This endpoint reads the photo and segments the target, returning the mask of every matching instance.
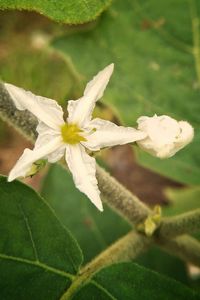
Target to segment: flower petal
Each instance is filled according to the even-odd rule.
[[[114,68],[114,64],[110,64],[96,75],[87,85],[83,97],[75,101],[72,100],[68,101],[68,123],[78,123],[80,127],[81,126],[82,126],[88,122],[91,118],[92,112],[95,106],[96,101],[101,98],[106,87],[112,74]]]
[[[67,145],[66,152],[66,161],[70,170],[72,173],[75,184],[78,189],[82,192],[88,196],[88,197],[97,208],[101,211],[103,211],[102,203],[99,195],[100,193],[99,188],[98,190],[97,180],[95,176],[96,172],[96,163],[94,158],[89,156],[82,145],[78,144],[79,145]]]
[[[38,136],[36,141],[35,144],[34,150],[35,150],[42,147],[42,146],[47,144],[52,141],[52,139],[58,138],[60,135],[60,131],[57,131],[51,128],[42,122],[39,122],[38,127],[37,125],[36,131],[38,132]],[[46,157],[50,163],[54,163],[59,160],[64,156],[66,146],[63,142],[62,146],[61,146],[53,152],[46,156]]]
[[[101,148],[113,146],[118,145],[122,145],[127,143],[131,143],[136,141],[144,139],[146,137],[146,133],[143,132],[130,127],[117,126],[117,125],[109,121],[104,120],[102,119],[96,118],[90,122],[90,130],[95,129],[95,131],[90,135],[86,136],[87,141],[82,143],[85,147],[93,151],[97,151],[101,149]]]
[[[177,121],[169,116],[163,115],[159,116],[155,115],[153,117],[141,116],[137,121],[138,125],[138,129],[146,133],[147,134],[146,138],[138,142],[139,147],[152,155],[162,159],[168,158],[174,155],[178,151],[184,147],[191,142],[194,136],[194,130],[192,126],[188,122],[182,121]]]
[[[9,174],[8,179],[9,182],[14,180],[16,178],[21,177],[25,177],[34,162],[40,159],[44,158],[51,153],[58,149],[62,146],[61,139],[60,137],[57,137],[47,144],[43,144],[43,146],[34,148],[33,150],[27,149],[25,149],[22,155],[17,162]]]
[[[38,119],[46,124],[52,128],[57,129],[64,122],[63,119],[63,112],[61,106],[58,105],[56,101],[51,99],[40,96],[35,95],[29,91],[25,91],[24,89],[17,87],[11,84],[6,83],[4,84],[12,99],[15,105],[19,110],[23,110],[27,109],[29,111],[38,118]]]

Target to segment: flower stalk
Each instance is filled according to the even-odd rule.
[[[157,233],[160,237],[164,237],[173,238],[179,235],[181,235],[187,233],[194,233],[200,230],[200,209],[196,209],[196,210],[184,213],[173,217],[165,218],[162,221],[159,228]]]
[[[76,292],[84,285],[89,281],[94,274],[103,268],[115,263],[123,262],[132,260],[142,253],[147,250],[150,245],[152,241],[148,238],[134,231],[132,231],[117,241],[112,245],[104,251],[84,267],[80,271],[79,275],[72,283],[68,290],[61,296],[60,300],[66,300],[71,299]]]

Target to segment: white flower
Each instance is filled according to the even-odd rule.
[[[192,141],[194,135],[194,131],[192,126],[187,122],[183,121],[179,121],[179,122],[172,118],[168,116],[164,115],[160,116],[155,115],[152,117],[148,117],[144,116],[140,117],[137,121],[138,125],[138,129],[142,131],[147,134],[146,138],[142,140],[137,142],[140,147],[147,152],[148,152],[154,156],[161,158],[167,158],[172,156],[178,151]]]
[[[9,174],[8,181],[11,181],[18,177],[25,177],[30,170],[33,163],[45,157],[49,162],[53,163],[60,160],[64,155],[69,168],[72,173],[75,184],[78,189],[87,195],[92,202],[97,206],[99,210],[103,211],[102,203],[99,195],[100,193],[95,175],[96,171],[95,164],[95,159],[87,154],[85,148],[95,151],[105,147],[130,143],[145,138],[146,134],[133,128],[118,126],[111,122],[97,118],[92,120],[92,112],[95,106],[95,102],[102,97],[115,65],[111,64],[95,76],[92,81],[87,84],[83,97],[75,101],[72,100],[68,101],[68,116],[66,122],[63,119],[63,111],[56,101],[35,95],[29,92],[10,84],[4,84],[12,98],[16,106],[20,110],[28,110],[38,118],[39,122],[37,128],[38,136],[33,150],[26,149]]]

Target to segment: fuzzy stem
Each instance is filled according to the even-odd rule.
[[[198,209],[193,211],[181,214],[174,217],[164,218],[159,227],[157,232],[158,236],[170,238],[173,238],[179,235],[181,235],[187,233],[192,233],[198,231],[200,228],[200,209]]]
[[[108,266],[114,263],[117,263],[125,261],[129,261],[133,259],[146,250],[151,243],[151,239],[144,236],[133,231],[132,231],[125,236],[117,241],[94,259],[83,268],[81,269],[80,274],[72,283],[68,290],[63,294],[60,300],[67,300],[72,299],[73,295],[94,276],[94,274],[103,268]]]
[[[121,215],[127,219],[131,224],[137,224],[142,221],[146,219],[151,212],[151,210],[144,204],[134,195],[123,186],[114,178],[107,173],[104,169],[97,165],[97,176],[98,182],[104,201]]]
[[[3,83],[0,82],[0,115],[1,119],[8,123],[8,124],[12,126],[31,142],[35,141],[37,134],[36,132],[37,120],[32,114],[27,111],[21,111],[17,110],[10,96],[5,88]]]

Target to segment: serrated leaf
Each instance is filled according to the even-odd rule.
[[[121,118],[127,125],[134,125],[137,118],[142,115],[166,114],[179,120],[183,119],[191,122],[196,129],[194,142],[188,146],[173,158],[163,161],[153,158],[147,154],[139,153],[139,160],[143,165],[171,178],[184,183],[200,184],[200,158],[198,154],[200,142],[198,131],[200,122],[199,84],[196,72],[198,65],[193,56],[193,33],[199,37],[192,27],[192,21],[190,15],[190,4],[195,4],[195,1],[188,1],[170,0],[163,3],[153,0],[146,1],[116,0],[109,10],[105,13],[95,28],[89,32],[79,33],[58,39],[54,42],[54,46],[69,56],[78,71],[83,75],[85,79],[89,79],[101,69],[112,62],[115,62],[115,71],[104,97],[105,103],[116,107]],[[195,19],[196,7],[192,11],[192,19]],[[196,4],[200,9],[200,2],[196,0]]]
[[[95,19],[98,15],[104,11],[111,2],[111,0],[75,0],[77,1],[69,0],[68,1],[62,0],[56,0],[58,1],[50,0],[17,0],[13,1],[7,0],[0,0],[0,9],[15,9],[22,10],[35,11],[41,14],[46,16],[55,21],[70,24],[81,24]]]
[[[102,213],[98,211],[88,199],[86,196],[85,196],[75,188],[71,175],[64,169],[60,165],[52,165],[44,181],[42,191],[42,195],[55,211],[57,215],[64,225],[66,225],[77,239],[84,254],[84,261],[86,262],[93,258],[110,244],[124,234],[127,233],[130,227],[126,222],[108,207],[104,203],[104,212]]]
[[[200,299],[199,295],[182,284],[150,270],[132,263],[123,263],[121,264],[117,264],[102,270],[93,277],[90,283],[83,287],[73,298],[73,300],[97,299],[100,300],[119,300],[123,299],[130,300],[137,300],[141,299],[146,300],[167,300],[171,299],[182,300],[195,300]]]
[[[42,299],[58,299],[65,289],[70,285],[72,280],[78,271],[82,261],[82,255],[78,245],[71,235],[59,221],[50,206],[35,192],[27,186],[19,182],[8,183],[6,178],[1,176],[0,179],[0,209],[1,213],[0,224],[0,298],[5,300],[9,299]]]

